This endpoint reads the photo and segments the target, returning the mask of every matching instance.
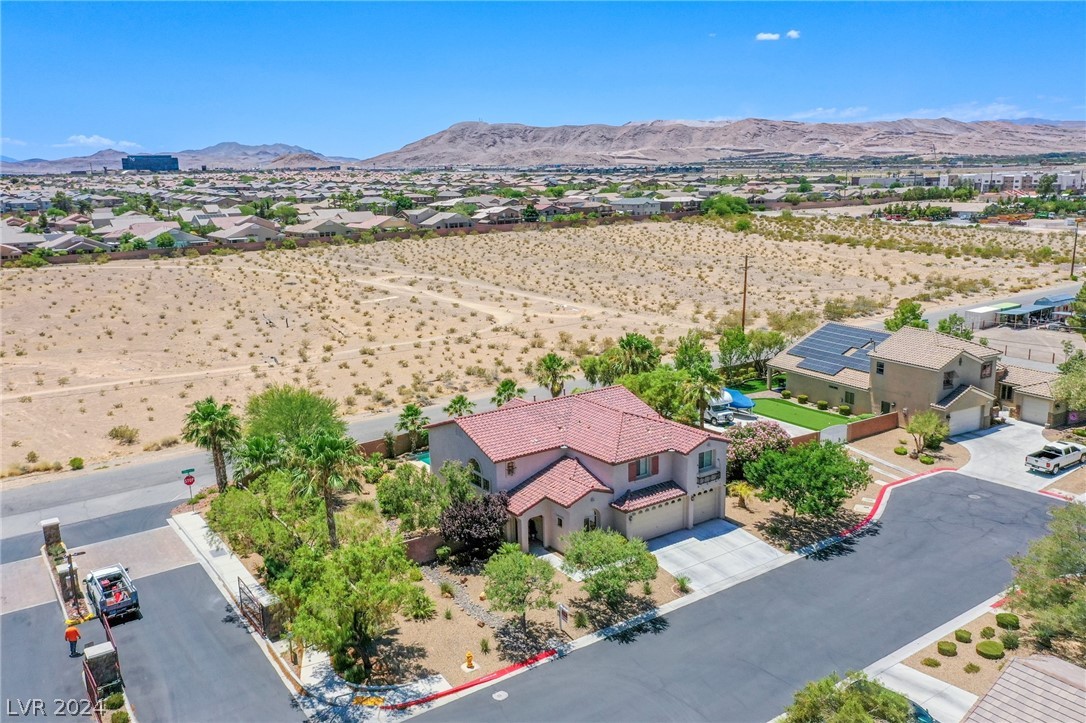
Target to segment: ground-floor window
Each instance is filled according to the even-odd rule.
[[[891,404],[887,401],[881,401],[881,413],[886,414],[890,413],[891,409]]]
[[[851,391],[844,391],[844,400],[846,404],[853,405],[855,404],[855,393]]]

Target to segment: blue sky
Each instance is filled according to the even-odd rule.
[[[1030,117],[1086,119],[1086,4],[1082,3],[572,3],[33,3],[4,1],[0,31],[0,153],[14,158],[81,156],[106,147],[150,151],[194,149],[222,141],[296,144],[330,155],[366,157],[391,150],[464,120],[552,125],[667,119],[763,118],[841,121],[947,116],[963,120]]]

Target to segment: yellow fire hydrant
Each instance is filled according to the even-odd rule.
[[[467,651],[465,659],[465,667],[470,670],[475,668],[474,663],[474,657],[471,651]]]

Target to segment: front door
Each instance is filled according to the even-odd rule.
[[[886,414],[890,413],[891,409],[891,404],[887,401],[881,401],[881,413]]]

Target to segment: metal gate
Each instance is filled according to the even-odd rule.
[[[256,596],[244,582],[239,577],[238,582],[239,595],[238,596],[239,607],[242,614],[245,618],[257,631],[260,635],[265,636],[265,623],[264,608]]]
[[[279,600],[261,585],[247,585],[239,576],[238,581],[238,600],[240,611],[244,617],[262,637],[273,640],[279,637],[282,632],[281,620],[279,616]]]

